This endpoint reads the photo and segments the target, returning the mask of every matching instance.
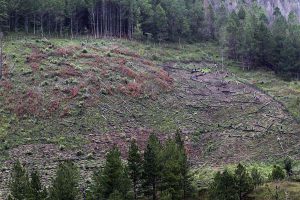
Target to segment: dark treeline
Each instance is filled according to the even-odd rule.
[[[59,165],[55,176],[52,180],[51,185],[47,188],[43,186],[39,173],[40,172],[33,170],[30,176],[19,161],[14,166],[11,175],[11,180],[9,185],[10,191],[7,199],[26,200],[75,200],[80,199],[89,200],[112,199],[110,200],[141,199],[153,199],[178,200],[189,199],[194,196],[195,192],[192,186],[192,181],[187,156],[185,152],[184,144],[178,132],[174,139],[169,139],[163,145],[154,134],[150,135],[147,146],[142,154],[135,141],[131,142],[126,163],[122,162],[120,152],[118,148],[114,147],[107,153],[105,162],[103,166],[95,171],[91,181],[85,182],[86,187],[79,186],[80,179],[79,170],[74,163],[69,161],[63,162]]]
[[[219,43],[222,52],[230,58],[241,62],[245,67],[252,68],[267,67],[278,73],[290,75],[299,78],[300,72],[300,26],[295,14],[291,12],[287,20],[277,7],[270,21],[261,7],[254,3],[251,7],[244,8],[242,2],[240,8],[231,12],[221,3],[217,8],[213,7],[204,0],[86,0],[0,0],[0,29],[9,32],[19,32],[45,36],[74,37],[80,35],[91,35],[96,38],[103,37],[116,37],[178,42],[183,41],[191,42],[196,41],[215,41]]]
[[[283,163],[283,167],[278,165],[274,165],[272,170],[268,177],[264,177],[256,167],[252,167],[250,171],[243,164],[238,164],[234,170],[225,169],[217,172],[205,188],[196,188],[193,183],[195,181],[190,169],[184,147],[184,143],[178,132],[174,139],[169,139],[163,145],[154,134],[150,135],[147,146],[142,154],[134,140],[131,142],[126,163],[121,160],[121,154],[118,148],[114,147],[107,153],[105,162],[103,166],[95,171],[91,181],[83,180],[81,187],[79,183],[81,179],[78,167],[72,161],[67,161],[60,163],[49,187],[47,187],[42,183],[40,173],[36,170],[32,170],[30,176],[19,160],[14,164],[9,185],[10,191],[7,200],[76,200],[80,199],[87,200],[134,200],[138,199],[169,200],[202,199],[204,194],[209,200],[243,200],[258,187],[268,182],[276,182],[284,180],[286,176],[289,180],[294,174],[293,169],[293,160],[287,156]],[[276,191],[274,198],[278,195]],[[198,194],[197,189],[200,189]]]

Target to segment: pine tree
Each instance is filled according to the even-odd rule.
[[[185,150],[184,142],[182,138],[182,134],[180,130],[177,130],[176,134],[175,135],[175,142],[177,145],[178,151],[180,154],[179,160],[178,161],[180,165],[180,174],[181,178],[180,183],[183,194],[182,198],[185,199],[190,196],[193,192],[192,181],[190,173],[190,167],[188,161],[188,157],[186,153],[186,148]]]
[[[246,195],[254,189],[252,180],[245,168],[242,164],[238,164],[238,165],[235,171],[236,184],[239,198],[241,200],[243,199],[245,195]]]
[[[163,166],[161,176],[162,177],[161,184],[161,189],[171,195],[172,199],[177,200],[175,199],[181,200],[179,199],[183,199],[184,193],[182,185],[183,181],[182,172],[182,157],[183,155],[179,147],[174,140],[169,139],[164,145],[164,147],[162,151],[162,162]]]
[[[31,174],[30,187],[31,185],[31,199],[34,200],[42,200],[47,198],[47,191],[45,187],[44,189],[41,183],[40,178],[38,171],[34,170]]]
[[[254,187],[256,187],[262,184],[263,182],[263,178],[261,174],[260,173],[257,168],[253,168],[251,171],[251,177],[253,181]]]
[[[94,174],[92,178],[92,182],[89,186],[88,190],[87,191],[87,199],[89,200],[93,200],[102,199],[103,197],[103,189],[104,189],[102,185],[102,171],[104,170],[100,169],[94,173]]]
[[[20,200],[28,199],[30,197],[31,193],[30,183],[28,174],[25,169],[20,162],[21,161],[18,161],[14,164],[11,175],[11,180],[9,185],[10,191],[10,193],[13,198],[13,199]]]
[[[165,41],[168,36],[167,29],[168,27],[167,22],[167,18],[165,10],[164,10],[160,4],[158,4],[155,9],[154,12],[154,17],[155,27],[156,31],[154,35],[154,39],[158,40],[159,41]]]
[[[108,200],[124,200],[124,198],[122,194],[118,191],[114,191],[114,192],[110,194]]]
[[[238,50],[239,42],[237,37],[239,29],[239,22],[237,14],[233,11],[230,16],[229,19],[226,29],[227,33],[227,45],[228,57],[233,59],[237,59],[238,57]]]
[[[292,170],[293,166],[293,162],[291,158],[290,157],[286,157],[288,158],[285,158],[284,163],[284,168],[286,172],[287,175],[290,176],[292,175],[293,171]]]
[[[105,166],[104,164],[103,170],[100,171],[95,174],[93,180],[93,184],[90,189],[91,191],[92,197],[89,199],[106,199],[110,198],[112,194],[116,192],[121,194],[122,198],[124,198],[127,196],[130,189],[130,180],[128,177],[128,170],[123,164],[121,160],[119,148],[115,147],[111,150],[110,150],[106,157]]]
[[[135,140],[133,140],[129,148],[128,163],[128,167],[129,175],[133,185],[134,197],[134,199],[137,199],[139,188],[141,183],[142,165],[142,158],[140,154],[139,149],[137,145]]]
[[[75,200],[78,198],[79,190],[78,185],[79,177],[79,173],[77,168],[74,163],[73,163],[69,161],[65,161],[65,162],[59,164],[56,174],[56,176],[54,180],[50,189],[50,199],[53,200]]]
[[[143,181],[144,179],[143,188],[145,194],[151,196],[153,200],[157,200],[157,192],[159,188],[159,184],[161,176],[162,165],[161,164],[161,146],[159,141],[155,134],[151,134],[148,140],[148,143],[144,153],[143,172]]]
[[[214,177],[214,180],[210,187],[209,191],[209,195],[211,200],[217,200],[215,199],[222,200],[237,200],[239,199],[238,190],[237,188],[235,176],[231,172],[226,169],[225,169],[223,173],[218,172]]]
[[[287,45],[286,34],[286,30],[288,29],[287,22],[283,15],[281,13],[279,8],[276,8],[274,12],[275,21],[274,22],[272,26],[272,32],[273,36],[274,46],[272,53],[272,63],[276,72],[278,72],[282,71],[282,67],[284,64],[286,59],[283,52]]]
[[[280,166],[274,165],[271,175],[272,180],[277,181],[283,180],[285,178],[285,174],[283,170]]]

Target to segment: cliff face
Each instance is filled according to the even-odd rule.
[[[300,22],[300,0],[256,0],[266,11],[267,14],[269,18],[272,18],[273,13],[275,8],[277,7],[281,9],[282,14],[287,18],[290,12],[295,12],[298,17],[298,18]],[[233,10],[237,8],[242,4],[251,5],[255,0],[223,0],[226,6],[229,10]],[[214,7],[218,7],[220,4],[221,0],[205,0],[210,2]]]
[[[300,19],[300,1],[298,0],[258,0],[259,4],[263,6],[270,17],[273,14],[274,8],[279,7],[281,11],[284,16],[288,17],[288,16],[290,12],[294,12],[297,14],[299,21]]]

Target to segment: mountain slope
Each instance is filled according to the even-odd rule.
[[[5,65],[4,78],[1,82],[0,93],[0,131],[3,169],[0,173],[0,181],[7,183],[10,165],[17,157],[30,168],[37,167],[44,173],[44,181],[48,182],[59,160],[70,159],[76,161],[80,166],[83,177],[89,177],[95,167],[100,165],[108,149],[117,144],[122,153],[126,157],[127,146],[134,137],[141,147],[145,146],[148,135],[152,132],[156,132],[161,140],[165,140],[179,129],[183,132],[188,153],[193,166],[206,165],[215,166],[242,161],[271,161],[283,157],[287,154],[299,159],[299,125],[282,104],[228,70],[221,67],[216,48],[207,44],[180,46],[173,45],[157,46],[119,40],[41,40],[28,39],[17,41],[7,41],[5,45]]]

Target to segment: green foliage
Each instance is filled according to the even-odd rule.
[[[31,199],[34,200],[41,200],[46,199],[48,195],[45,187],[44,189],[41,183],[40,176],[38,171],[34,170],[31,174],[30,187],[31,185]]]
[[[120,152],[116,146],[107,154],[105,164],[103,170],[96,172],[94,176],[92,185],[90,188],[91,193],[89,198],[94,199],[105,198],[103,199],[112,198],[117,198],[121,195],[122,198],[125,198],[130,188],[130,180],[128,177],[128,172],[127,168],[123,164],[120,157]]]
[[[123,200],[124,198],[122,194],[121,192],[120,194],[120,192],[116,190],[117,191],[115,191],[109,195],[108,200]]]
[[[18,160],[14,165],[13,168],[11,176],[11,181],[9,185],[10,189],[10,193],[8,197],[8,199],[22,200],[26,199],[35,200],[43,200],[47,198],[47,192],[46,188],[43,188],[38,171],[34,170],[31,174],[30,179],[26,170],[21,164]]]
[[[275,9],[274,16],[274,21],[271,25],[266,16],[260,7],[254,6],[247,10],[241,8],[238,13],[232,12],[226,26],[226,44],[228,57],[234,59],[241,61],[245,65],[249,67],[268,67],[278,72],[282,72],[296,76],[299,76],[299,58],[295,55],[299,55],[300,39],[299,41],[300,30],[300,26],[295,17],[296,16],[291,13],[288,22],[282,14],[279,9]]]
[[[20,162],[21,161],[18,161],[14,164],[11,175],[11,180],[9,185],[10,189],[10,194],[13,199],[20,200],[26,199],[30,197],[31,193],[30,183],[28,174],[25,169]]]
[[[251,178],[246,169],[243,165],[239,164],[238,165],[235,171],[235,175],[237,187],[239,198],[240,199],[242,199],[249,193],[254,189],[253,182],[252,178]]]
[[[133,140],[129,148],[128,157],[128,170],[129,176],[131,180],[133,185],[134,197],[137,200],[138,192],[140,189],[141,180],[142,170],[142,158],[135,140]]]
[[[157,184],[160,182],[162,169],[161,156],[161,145],[156,135],[155,134],[151,134],[148,140],[148,143],[144,153],[143,169],[143,173],[142,176],[144,181],[143,182],[143,189],[146,195],[150,196],[154,199],[158,198],[157,197],[157,193],[159,185]]]
[[[285,178],[285,174],[283,170],[280,166],[276,165],[274,165],[271,175],[271,179],[275,181],[283,180]]]
[[[284,163],[284,168],[286,172],[287,175],[290,176],[292,175],[293,171],[292,172],[293,166],[293,161],[290,157],[286,157],[288,158],[285,158]]]
[[[253,168],[251,171],[251,175],[253,182],[253,183],[255,187],[259,186],[263,183],[264,179],[263,181],[263,176],[261,174],[258,170],[257,168]]]
[[[174,140],[168,140],[165,144],[162,153],[162,162],[163,168],[161,177],[162,179],[162,183],[161,187],[163,191],[168,191],[168,193],[172,198],[173,199],[182,199],[184,193],[181,184],[183,182],[181,174],[182,167],[181,164],[181,160],[184,159],[183,155],[180,150],[178,145],[176,144]]]
[[[234,174],[227,169],[226,169],[222,172],[223,173],[219,172],[215,175],[214,180],[210,187],[209,191],[210,195],[210,199],[227,200],[244,199],[247,195],[248,194],[253,191],[254,187],[253,181],[246,169],[243,165],[239,164],[237,166]]]
[[[215,199],[222,200],[237,200],[239,197],[237,192],[236,181],[234,174],[229,171],[226,168],[223,173],[219,172],[215,175],[214,180],[210,187],[210,199],[215,200]]]
[[[57,170],[56,175],[56,176],[53,181],[50,190],[50,199],[53,200],[73,200],[77,199],[79,192],[78,184],[79,178],[79,173],[77,168],[75,164],[69,161],[65,161],[67,162],[60,163]]]

